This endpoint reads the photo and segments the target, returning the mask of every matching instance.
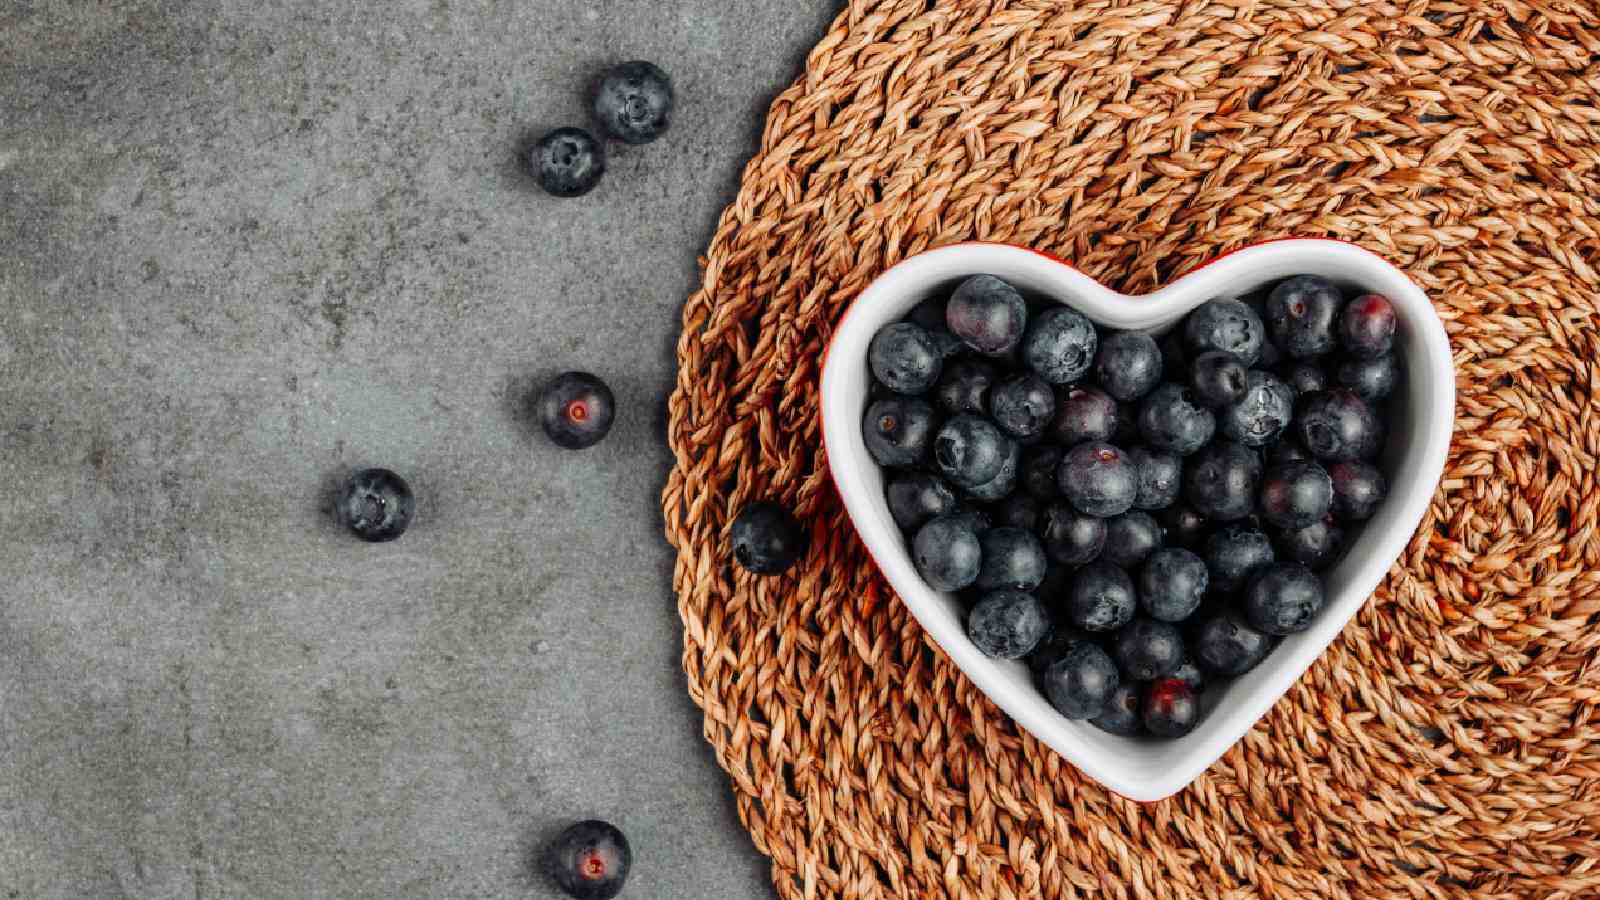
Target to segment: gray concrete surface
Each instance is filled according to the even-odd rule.
[[[768,897],[767,867],[742,829],[683,688],[677,621],[656,500],[668,462],[662,427],[681,303],[697,278],[695,261],[755,144],[766,102],[791,79],[837,7],[834,1],[627,0],[9,0],[0,6],[0,765],[0,898],[490,898],[555,896],[525,862],[540,838],[574,817],[606,816],[632,835],[637,863],[626,898]],[[517,145],[545,127],[583,121],[584,86],[607,62],[655,59],[676,75],[682,110],[663,144],[616,152],[605,184],[584,201],[541,196],[513,164]],[[537,436],[522,404],[535,383],[566,367],[602,372],[618,390],[622,417],[608,442],[586,454],[561,453]],[[399,469],[418,489],[420,522],[397,544],[367,547],[341,534],[326,517],[325,494],[344,472],[369,463]]]

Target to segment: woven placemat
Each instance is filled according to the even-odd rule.
[[[706,254],[704,285],[686,304],[669,436],[677,461],[662,499],[685,638],[684,671],[718,761],[729,772],[740,812],[783,897],[1600,897],[1600,598],[1600,497],[1595,486],[1600,345],[1600,12],[1593,2],[1298,0],[1135,0],[950,2],[855,0],[811,53],[802,78],[773,102],[762,143]],[[1019,729],[958,673],[886,587],[857,540],[828,478],[816,410],[819,372],[830,331],[852,298],[885,267],[926,248],[966,239],[1010,241],[1054,252],[1118,290],[1147,291],[1239,245],[1291,234],[1354,240],[1400,265],[1432,296],[1450,336],[1458,372],[1457,431],[1444,478],[1421,529],[1368,605],[1266,718],[1192,786],[1170,800],[1143,806],[1108,793]],[[745,502],[772,496],[792,505],[815,530],[811,555],[783,578],[753,578],[731,563],[727,525]]]

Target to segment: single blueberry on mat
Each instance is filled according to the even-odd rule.
[[[644,61],[632,61],[614,67],[601,78],[594,97],[594,114],[605,132],[617,140],[636,145],[652,142],[668,130],[675,103],[674,91],[670,77],[659,67]]]
[[[1071,646],[1060,656],[1043,667],[1036,676],[1038,684],[1051,706],[1065,718],[1077,720],[1090,719],[1099,716],[1120,685],[1120,678],[1115,663],[1103,648],[1092,642],[1080,642]]]
[[[885,467],[911,467],[920,464],[927,456],[934,438],[935,414],[931,406],[920,398],[894,396],[873,402],[864,413],[862,427],[864,445],[876,463]]]
[[[1344,305],[1343,297],[1338,288],[1326,279],[1311,274],[1288,278],[1274,288],[1266,302],[1264,319],[1270,338],[1290,357],[1298,359],[1320,356],[1331,352],[1336,346],[1335,325]]]
[[[908,395],[920,395],[932,388],[939,378],[942,368],[942,358],[930,335],[920,327],[904,321],[885,326],[875,334],[869,346],[868,359],[873,376],[897,393]]]
[[[986,594],[969,612],[967,618],[967,632],[970,639],[988,657],[998,659],[1019,659],[1032,651],[1046,635],[1050,626],[1048,615],[1044,607],[1034,595],[1018,590],[995,590]]]
[[[1194,310],[1184,319],[1183,328],[1186,349],[1192,356],[1211,351],[1224,351],[1232,354],[1247,366],[1254,366],[1260,357],[1265,336],[1265,328],[1259,316],[1250,306],[1238,300],[1217,299],[1206,302]]]
[[[619,894],[628,876],[632,860],[631,848],[624,834],[612,824],[598,820],[587,820],[569,826],[545,848],[542,861],[544,870],[562,891],[579,900],[609,900]]]
[[[1111,333],[1100,340],[1094,364],[1096,378],[1107,393],[1118,400],[1126,402],[1140,399],[1161,381],[1163,364],[1160,350],[1154,338],[1143,332],[1125,331]]]
[[[913,533],[930,519],[956,511],[958,501],[954,491],[944,480],[933,474],[924,472],[909,472],[892,477],[886,488],[886,501],[892,516],[902,531]]]
[[[1104,517],[1119,515],[1131,508],[1137,495],[1137,469],[1120,449],[1102,442],[1090,442],[1073,447],[1063,458],[1059,472],[1059,485],[1062,495],[1077,509],[1086,514]]]
[[[1142,733],[1141,710],[1141,701],[1143,686],[1132,683],[1121,683],[1105,704],[1099,716],[1090,720],[1090,724],[1110,734],[1128,737],[1136,736]]]
[[[356,536],[367,542],[378,543],[394,540],[405,532],[414,515],[414,497],[403,477],[387,469],[371,468],[356,472],[345,483],[335,501],[336,518]]]
[[[1016,289],[993,275],[978,275],[967,279],[953,293],[946,306],[946,320],[950,331],[979,353],[995,357],[1009,353],[1021,342],[1027,323],[1026,304]]]
[[[552,442],[565,449],[585,449],[598,443],[606,437],[614,422],[616,407],[614,396],[606,383],[595,375],[585,372],[566,372],[557,376],[545,385],[536,399],[536,408],[542,428]]]
[[[584,129],[567,127],[554,130],[541,137],[527,152],[525,164],[529,172],[546,192],[556,197],[573,198],[587,194],[599,183],[606,169],[605,147]]]
[[[1141,436],[1152,447],[1182,456],[1193,454],[1212,440],[1216,430],[1216,418],[1211,410],[1202,405],[1189,387],[1173,382],[1166,382],[1154,389],[1140,404],[1138,425]]]
[[[1054,503],[1045,508],[1040,527],[1042,541],[1048,557],[1053,561],[1065,565],[1079,565],[1093,561],[1100,553],[1106,540],[1106,525],[1104,519],[1079,512],[1068,503]]]
[[[1079,381],[1090,371],[1098,346],[1097,332],[1092,322],[1079,311],[1064,307],[1055,307],[1037,315],[1027,330],[1021,349],[1022,362],[1052,385],[1067,385]]]
[[[960,514],[937,517],[923,525],[917,532],[912,544],[913,563],[924,580],[937,591],[957,591],[968,587],[976,581],[981,567],[981,545],[972,521]]]
[[[804,555],[808,545],[808,535],[800,523],[786,507],[774,501],[760,501],[746,506],[734,520],[730,532],[734,557],[741,566],[752,573],[764,575],[777,574],[785,571]]]

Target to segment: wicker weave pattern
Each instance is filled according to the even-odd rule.
[[[687,683],[744,819],[783,897],[1600,897],[1600,539],[1595,478],[1600,347],[1600,3],[1295,0],[1134,0],[947,2],[854,0],[811,54],[803,77],[772,104],[763,142],[706,253],[704,286],[687,302],[669,434],[678,461],[662,498],[684,631]],[[933,646],[876,574],[834,496],[820,445],[816,387],[830,328],[861,287],[890,264],[926,248],[965,239],[1005,240],[1052,251],[1119,290],[1148,290],[1231,248],[1280,235],[1329,235],[1361,243],[1401,265],[1436,299],[1458,366],[1458,430],[1443,483],[1417,536],[1360,616],[1260,724],[1193,786],[1171,800],[1143,806],[1108,794],[1016,729]],[[743,503],[770,495],[795,505],[816,529],[811,557],[782,579],[752,579],[730,563],[726,526]]]

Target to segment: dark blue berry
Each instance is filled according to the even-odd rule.
[[[1102,647],[1092,642],[1080,642],[1071,646],[1060,656],[1043,667],[1037,677],[1038,684],[1051,706],[1065,718],[1076,720],[1091,719],[1100,715],[1121,683],[1115,663]]]
[[[920,472],[911,472],[895,476],[886,486],[886,498],[888,507],[898,526],[904,531],[913,533],[932,518],[954,512],[959,504],[954,491],[944,480],[930,473]]]
[[[1338,325],[1339,342],[1346,352],[1356,357],[1370,358],[1390,353],[1396,328],[1396,317],[1394,307],[1387,298],[1376,294],[1365,294],[1348,303],[1342,313]]]
[[[1280,636],[1301,632],[1308,628],[1325,602],[1322,580],[1307,567],[1299,563],[1285,562],[1271,564],[1252,576],[1244,595],[1243,610],[1251,625],[1263,633]]]
[[[1300,398],[1296,411],[1295,430],[1302,444],[1319,460],[1334,462],[1374,458],[1381,448],[1384,438],[1383,426],[1373,407],[1353,392],[1341,388],[1308,394]]]
[[[1262,464],[1256,451],[1230,440],[1218,440],[1203,449],[1187,462],[1184,474],[1184,496],[1190,505],[1207,518],[1221,522],[1242,519],[1253,511],[1262,473]]]
[[[1049,437],[1066,448],[1090,441],[1109,441],[1116,433],[1120,425],[1121,411],[1115,399],[1099,389],[1088,387],[1074,387],[1064,392],[1058,399],[1055,417],[1049,428]]]
[[[1181,681],[1190,686],[1197,694],[1204,688],[1205,678],[1203,671],[1191,656],[1186,655],[1180,665],[1167,677]]]
[[[1242,525],[1224,527],[1213,533],[1204,543],[1203,558],[1209,575],[1211,590],[1230,595],[1243,587],[1251,575],[1272,563],[1275,558],[1272,543],[1265,533]]]
[[[1333,351],[1336,342],[1335,324],[1344,303],[1339,289],[1326,279],[1311,274],[1286,279],[1274,288],[1266,303],[1264,319],[1270,338],[1290,357],[1298,359],[1320,356]]]
[[[1146,442],[1158,449],[1185,456],[1195,452],[1212,440],[1216,429],[1216,419],[1211,410],[1203,406],[1189,387],[1168,381],[1160,385],[1142,401],[1139,410],[1139,431]]]
[[[526,164],[531,174],[546,192],[556,197],[571,198],[587,194],[598,184],[606,169],[605,147],[584,129],[567,127],[554,130],[546,134],[527,152]]]
[[[1157,738],[1175,739],[1189,734],[1198,723],[1200,711],[1195,691],[1184,681],[1172,678],[1167,678],[1152,683],[1144,693],[1142,719],[1145,730]]]
[[[1053,419],[1056,409],[1055,395],[1050,386],[1035,374],[1017,374],[993,386],[990,401],[992,419],[1003,431],[1016,438],[1027,439],[1040,435]]]
[[[1158,518],[1164,528],[1168,543],[1174,546],[1195,549],[1201,545],[1210,527],[1210,522],[1200,513],[1187,505],[1176,501],[1174,504],[1158,512]]]
[[[947,413],[953,415],[964,413],[984,415],[988,412],[990,391],[998,376],[992,364],[978,360],[958,359],[943,367],[941,376],[932,395],[936,403]]]
[[[1232,354],[1247,366],[1254,366],[1260,358],[1265,332],[1261,319],[1251,307],[1238,300],[1215,299],[1205,303],[1191,312],[1183,322],[1185,345],[1191,356],[1210,351],[1222,351]]]
[[[1323,518],[1330,510],[1334,497],[1332,481],[1327,471],[1315,461],[1303,461],[1276,465],[1266,471],[1262,481],[1260,500],[1261,516],[1272,525],[1284,529],[1301,528]]]
[[[1339,386],[1351,390],[1372,405],[1386,398],[1393,392],[1399,375],[1396,357],[1392,353],[1379,356],[1367,359],[1352,358],[1341,361],[1334,370],[1334,381]]]
[[[1239,400],[1223,409],[1218,416],[1219,429],[1225,437],[1251,447],[1263,446],[1278,438],[1290,424],[1294,414],[1295,395],[1292,389],[1276,377],[1262,370],[1249,370],[1245,394]]]
[[[1121,683],[1106,702],[1100,714],[1091,720],[1090,724],[1110,734],[1127,737],[1137,736],[1142,733],[1142,725],[1140,713],[1142,686],[1131,683]]]
[[[1094,560],[1077,570],[1067,590],[1063,605],[1067,621],[1070,625],[1092,632],[1109,632],[1121,628],[1133,618],[1136,607],[1136,596],[1131,579],[1124,570],[1109,563]]]
[[[1000,470],[993,478],[983,484],[966,488],[966,493],[973,499],[985,502],[994,502],[1004,499],[1015,491],[1020,461],[1020,445],[1015,441],[1008,441]]]
[[[1125,331],[1110,334],[1100,341],[1094,364],[1095,377],[1108,394],[1121,401],[1130,402],[1143,397],[1160,382],[1163,368],[1160,350],[1154,338],[1143,332]]]
[[[928,333],[942,361],[948,362],[967,352],[967,348],[965,344],[945,327],[941,327],[929,330]]]
[[[632,856],[628,841],[621,831],[609,823],[597,820],[577,822],[563,831],[545,848],[543,862],[545,871],[562,891],[579,900],[611,900],[622,890],[631,866]]]
[[[968,587],[976,581],[981,567],[981,546],[973,521],[959,513],[935,518],[921,527],[913,540],[913,562],[922,578],[936,591],[957,591]]]
[[[920,395],[932,388],[939,378],[942,367],[942,358],[930,335],[926,331],[911,323],[899,322],[884,327],[875,334],[869,346],[868,358],[871,371],[879,381],[898,393],[909,395]]]
[[[1045,509],[1041,525],[1041,536],[1047,554],[1051,560],[1064,565],[1080,565],[1094,560],[1100,553],[1106,538],[1105,520],[1081,513],[1066,503],[1054,503]]]
[[[1338,557],[1344,546],[1345,533],[1331,514],[1319,521],[1298,529],[1276,531],[1274,545],[1278,554],[1284,559],[1302,564],[1314,571],[1320,571],[1330,566]]]
[[[1210,583],[1209,573],[1203,559],[1190,550],[1175,547],[1160,549],[1154,552],[1139,571],[1137,588],[1141,607],[1152,618],[1166,622],[1181,622],[1193,614],[1202,601]]]
[[[979,353],[994,356],[1010,353],[1021,342],[1027,323],[1026,303],[1014,287],[991,275],[978,275],[965,280],[951,296],[946,308],[946,319],[950,331]]]
[[[1019,478],[1022,489],[1037,499],[1047,502],[1059,498],[1058,471],[1065,449],[1057,445],[1042,445],[1026,448],[1023,452]]]
[[[1271,651],[1271,640],[1267,635],[1255,629],[1236,612],[1222,612],[1207,618],[1196,629],[1191,647],[1197,662],[1207,672],[1225,676],[1238,676],[1255,667]]]
[[[1249,369],[1232,354],[1220,351],[1209,351],[1198,356],[1193,360],[1188,376],[1188,382],[1193,391],[1193,395],[1201,405],[1214,409],[1219,409],[1234,404],[1243,398],[1248,387],[1247,376]]]
[[[793,514],[785,507],[773,501],[762,501],[746,506],[733,521],[730,534],[734,557],[741,566],[750,572],[763,575],[777,574],[787,570],[804,554],[808,544],[808,535]]]
[[[1154,517],[1142,510],[1131,510],[1106,520],[1106,539],[1100,558],[1126,569],[1132,570],[1142,564],[1163,542],[1164,530]]]
[[[1036,316],[1027,331],[1021,347],[1021,358],[1023,363],[1051,384],[1064,385],[1076,382],[1085,376],[1091,367],[1098,345],[1097,333],[1092,321],[1075,310],[1063,307],[1055,307]]]
[[[1062,495],[1079,511],[1093,516],[1108,517],[1118,515],[1130,509],[1137,494],[1137,470],[1125,454],[1114,446],[1101,442],[1089,442],[1072,447],[1064,456],[1059,473],[1059,485]]]
[[[613,394],[604,381],[592,374],[584,372],[567,372],[557,376],[545,385],[536,401],[542,428],[553,443],[567,449],[584,449],[596,444],[606,437],[614,421],[616,407]]]
[[[410,488],[402,477],[388,469],[372,468],[356,472],[345,483],[335,501],[336,518],[355,535],[365,541],[376,543],[394,540],[405,532],[414,515],[414,499]]]
[[[1387,483],[1382,473],[1372,465],[1357,461],[1333,463],[1328,467],[1333,493],[1332,512],[1342,521],[1361,521],[1370,518],[1384,499],[1387,492]]]
[[[987,657],[999,659],[1018,659],[1030,653],[1046,635],[1050,625],[1045,608],[1032,594],[1017,590],[994,590],[983,597],[967,614],[967,632],[970,639]]]
[[[993,518],[996,526],[1020,528],[1037,534],[1042,520],[1042,504],[1034,497],[1026,493],[1018,492],[1003,500],[993,507]]]
[[[872,402],[863,416],[863,441],[872,458],[882,467],[908,467],[920,464],[926,457],[934,436],[935,415],[931,406],[923,399],[897,396]]]
[[[1115,640],[1115,654],[1121,672],[1128,680],[1145,681],[1166,676],[1176,669],[1183,660],[1185,651],[1181,633],[1175,625],[1152,619],[1136,618],[1119,632]]]
[[[629,144],[646,144],[659,138],[669,127],[674,105],[674,92],[670,78],[664,71],[649,62],[633,61],[614,67],[602,77],[595,94],[594,114],[608,135]]]
[[[1137,491],[1134,508],[1152,511],[1167,508],[1177,501],[1181,488],[1182,461],[1176,454],[1144,447],[1135,447],[1127,451],[1128,458],[1137,468]]]
[[[982,591],[1004,590],[1031,591],[1039,586],[1045,575],[1047,560],[1039,539],[1031,532],[1015,527],[995,527],[980,535],[980,546],[982,557],[979,574],[973,585]]]
[[[1004,436],[992,422],[971,414],[954,416],[940,428],[933,440],[933,459],[940,472],[958,487],[970,489],[984,485],[999,475],[1014,442]]]
[[[1282,369],[1282,379],[1298,397],[1311,392],[1324,390],[1329,386],[1326,372],[1319,364],[1309,361],[1298,361]]]

